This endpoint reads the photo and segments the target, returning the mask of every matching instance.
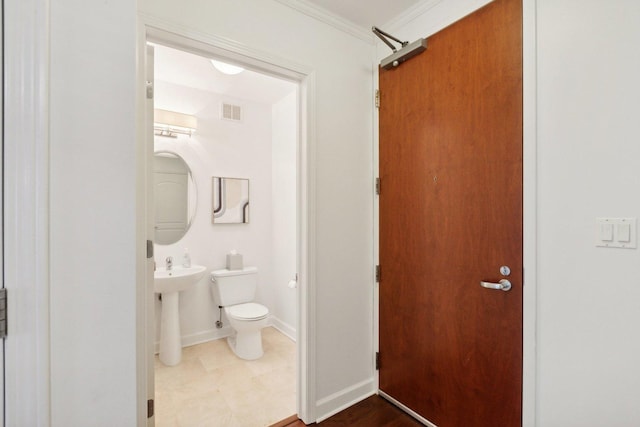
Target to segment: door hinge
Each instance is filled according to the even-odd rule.
[[[149,399],[147,402],[147,418],[150,418],[154,416],[154,399]]]
[[[153,99],[154,97],[154,91],[153,82],[149,81],[147,81],[146,84],[146,98],[149,99]]]
[[[377,352],[375,354],[375,369],[378,370],[380,369],[380,354],[381,353]]]
[[[381,180],[378,176],[375,180],[375,191],[376,195],[380,195],[381,193]]]
[[[375,92],[375,106],[376,108],[380,108],[380,101],[381,97],[380,94],[380,90],[377,89]]]
[[[0,338],[5,338],[7,335],[7,290],[3,287],[0,291]]]
[[[147,259],[149,259],[153,258],[154,254],[154,250],[153,241],[151,240],[147,240],[146,243],[146,255]]]
[[[375,270],[375,278],[377,283],[379,283],[381,279],[381,270],[380,265],[376,265]]]

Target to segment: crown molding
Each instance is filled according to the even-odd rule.
[[[301,13],[311,17],[353,36],[370,44],[374,44],[374,36],[369,29],[366,29],[356,24],[306,0],[274,0]]]
[[[443,1],[444,0],[424,0],[407,9],[399,15],[384,24],[385,31],[395,31],[428,11]]]

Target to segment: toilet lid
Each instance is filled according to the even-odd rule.
[[[253,303],[245,303],[232,306],[227,308],[227,313],[231,316],[238,319],[256,319],[263,318],[267,316],[269,312],[267,308],[261,304]]]

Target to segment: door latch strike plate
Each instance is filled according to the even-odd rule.
[[[149,259],[153,258],[154,254],[154,252],[153,241],[149,240],[147,240],[146,243],[146,255],[147,259]]]

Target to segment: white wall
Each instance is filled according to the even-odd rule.
[[[622,0],[614,2],[537,0],[539,180],[538,424],[545,427],[594,425],[627,426],[638,422],[637,390],[639,345],[636,327],[639,323],[638,251],[593,248],[593,220],[597,215],[638,216],[639,208],[634,186],[640,179],[634,160],[639,156],[636,129],[639,57],[633,41],[638,40],[639,4]],[[135,1],[51,0],[51,59],[50,102],[51,186],[51,416],[53,425],[135,425],[135,193],[134,107],[135,85]],[[318,369],[317,395],[320,399],[371,378],[371,245],[371,64],[367,44],[273,2],[250,0],[238,2],[181,2],[141,0],[138,7],[145,12],[204,33],[218,35],[314,67],[317,72],[317,163]],[[398,36],[412,38],[429,34],[442,20],[434,9],[430,26],[415,30],[418,20],[397,31]],[[337,212],[330,207],[335,203],[353,206],[352,210]]]
[[[96,1],[52,0],[50,4],[50,102],[48,108],[50,120],[50,254],[51,422],[52,426],[134,426],[137,421],[136,377],[136,178],[136,3],[132,0]]]
[[[372,46],[361,40],[295,11],[275,1],[246,0],[233,2],[219,0],[210,2],[157,0],[141,0],[139,4],[140,11],[160,21],[187,29],[194,36],[200,34],[221,37],[290,61],[303,64],[315,70],[316,100],[314,107],[316,123],[315,148],[316,211],[315,216],[316,298],[314,302],[317,322],[316,337],[316,395],[321,407],[317,416],[332,410],[358,396],[373,391],[372,304],[373,270],[372,245],[372,60]]]
[[[356,384],[364,384],[363,392],[373,391],[371,291],[372,280],[372,159],[371,46],[365,42],[294,11],[277,2],[260,0],[227,1],[115,0],[51,0],[50,7],[51,76],[50,80],[51,212],[51,400],[53,426],[104,425],[136,425],[136,408],[136,259],[141,262],[143,243],[137,242],[136,175],[136,97],[140,92],[136,74],[136,9],[198,33],[218,36],[314,68],[317,103],[312,107],[316,121],[314,179],[317,184],[315,217],[317,284],[315,306],[317,318],[317,379],[316,396],[327,399],[328,409],[344,402],[333,399]],[[334,206],[351,206],[347,211]]]
[[[600,1],[537,0],[538,60],[538,170],[539,186],[538,227],[539,278],[538,311],[538,424],[547,427],[562,427],[603,425],[623,427],[640,424],[640,407],[638,403],[640,384],[640,335],[637,330],[640,323],[640,250],[606,249],[594,247],[595,218],[599,216],[640,217],[640,198],[637,194],[640,183],[638,123],[640,91],[640,52],[636,44],[640,38],[640,3],[628,0]]]
[[[296,338],[297,324],[297,301],[295,289],[290,289],[287,285],[289,281],[294,279],[297,271],[296,247],[297,229],[297,192],[296,184],[297,164],[297,137],[298,133],[297,118],[297,105],[298,94],[294,91],[274,105],[272,109],[272,161],[273,169],[271,198],[272,202],[272,255],[273,275],[272,290],[274,298],[272,310],[273,314],[279,322],[275,325],[293,338]]]
[[[188,248],[193,264],[205,265],[209,271],[226,268],[226,254],[235,249],[243,255],[244,265],[258,267],[258,286],[256,301],[268,307],[279,327],[285,321],[278,318],[278,291],[274,277],[274,269],[277,264],[273,252],[274,232],[272,228],[275,205],[272,194],[272,178],[275,172],[272,162],[272,107],[269,105],[225,97],[209,92],[164,82],[158,80],[155,85],[155,107],[196,115],[199,127],[192,137],[182,135],[177,138],[155,137],[155,150],[175,152],[183,157],[191,169],[197,190],[197,206],[191,227],[182,239],[172,245],[155,245],[155,261],[160,266],[164,265],[167,256],[172,256],[176,264],[182,263],[184,248]],[[216,330],[215,323],[219,316],[219,311],[211,296],[209,273],[192,288],[180,294],[181,332],[184,346],[227,335],[230,329]],[[212,224],[212,176],[243,178],[249,179],[250,199],[250,224]],[[242,107],[243,118],[240,123],[220,119],[222,101]],[[159,340],[159,332],[161,303],[156,299],[156,340]],[[287,189],[295,196],[295,174],[292,188]],[[295,300],[285,310],[295,310]],[[295,220],[295,204],[290,214]],[[295,321],[286,326],[293,330]],[[291,160],[295,172],[295,157]],[[228,325],[227,319],[223,316],[224,325]],[[290,125],[295,133],[295,122]],[[295,244],[292,253],[295,261]],[[292,114],[295,120],[295,108]]]

